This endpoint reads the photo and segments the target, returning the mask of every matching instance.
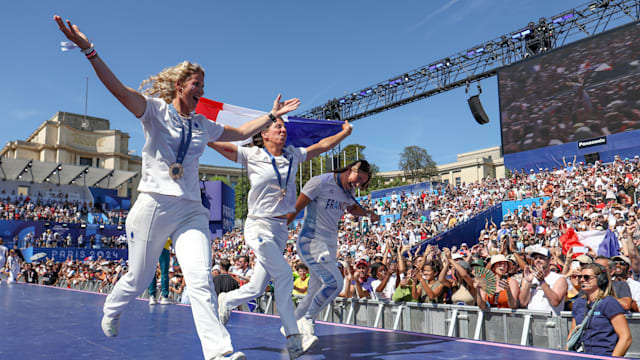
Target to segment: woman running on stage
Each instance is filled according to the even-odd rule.
[[[292,222],[300,211],[306,207],[303,225],[296,243],[297,253],[309,268],[311,273],[307,294],[295,310],[298,327],[303,334],[315,337],[313,321],[323,308],[337,297],[342,290],[343,280],[337,265],[337,245],[338,223],[344,214],[345,210],[356,216],[369,216],[373,222],[378,221],[378,215],[372,210],[368,211],[362,208],[355,198],[353,192],[355,188],[366,189],[371,177],[371,166],[366,160],[358,160],[343,168],[311,178],[304,186],[296,202],[295,212],[288,214],[288,221]]]
[[[257,256],[253,275],[248,283],[233,291],[221,294],[219,298],[219,318],[226,325],[232,308],[252,300],[263,293],[269,281],[273,278],[275,285],[275,301],[287,338],[287,346],[290,358],[294,359],[306,352],[318,339],[300,335],[296,322],[292,299],[293,281],[292,270],[283,255],[288,238],[287,215],[295,210],[296,192],[295,177],[299,163],[310,159],[332,148],[350,134],[352,127],[345,121],[340,132],[321,140],[317,143],[306,148],[301,147],[285,146],[287,131],[284,121],[279,117],[274,117],[272,124],[261,132],[264,147],[239,147],[230,143],[210,143],[209,145],[231,160],[247,166],[248,176],[251,186],[248,196],[248,207],[249,211],[244,230],[245,241]]]
[[[124,86],[103,62],[85,35],[67,20],[66,25],[58,15],[55,20],[66,37],[82,49],[103,84],[131,113],[141,120],[145,136],[145,144],[142,150],[141,180],[138,189],[140,193],[126,220],[129,255],[129,270],[118,282],[104,303],[102,329],[106,336],[117,336],[119,327],[119,317],[129,303],[147,287],[156,269],[156,265],[167,238],[174,239],[176,254],[184,273],[196,328],[206,359],[225,359],[227,354],[232,359],[245,359],[241,352],[234,353],[229,334],[216,315],[216,300],[211,273],[211,248],[208,223],[208,212],[201,203],[198,181],[199,158],[210,141],[221,140],[235,141],[250,137],[271,122],[270,117],[283,115],[299,107],[300,99],[292,99],[280,104],[278,96],[270,113],[235,128],[215,123],[194,112],[199,99],[204,93],[204,70],[198,65],[187,62],[166,69],[142,83],[143,94]]]

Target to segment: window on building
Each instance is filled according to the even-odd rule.
[[[100,158],[96,158],[96,163],[95,167],[98,167],[99,169],[100,165]]]
[[[444,179],[444,184],[447,185],[449,184],[449,179]]]
[[[92,158],[80,157],[79,161],[79,165],[82,166],[92,166],[93,162],[93,160]]]
[[[459,187],[461,184],[461,179],[460,177],[456,177],[455,180],[455,186]]]

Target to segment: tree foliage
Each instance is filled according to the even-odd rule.
[[[247,200],[250,187],[247,175],[242,175],[238,180],[234,188],[235,194],[235,212],[236,218],[241,219],[246,219],[248,212],[248,205]]]
[[[405,177],[414,181],[414,182],[418,182],[426,180],[430,180],[438,176],[438,172],[436,164],[428,153],[427,150],[415,145],[405,147],[400,155],[399,168],[404,171]]]

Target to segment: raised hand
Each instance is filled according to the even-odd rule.
[[[274,101],[272,112],[274,116],[279,117],[297,109],[301,102],[299,98],[294,98],[287,100],[283,102],[280,102],[281,98],[281,94],[278,94],[277,98]]]
[[[347,135],[350,135],[352,131],[353,127],[352,125],[348,123],[349,122],[345,120],[343,124],[342,125],[342,130],[347,132]]]
[[[92,46],[87,37],[80,31],[78,25],[72,25],[70,21],[66,19],[66,24],[59,15],[55,15],[53,19],[58,25],[60,29],[68,39],[82,49],[86,49]]]
[[[534,272],[530,266],[526,266],[523,273],[523,277],[526,281],[531,282],[533,281],[534,276]]]

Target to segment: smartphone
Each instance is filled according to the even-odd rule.
[[[580,268],[580,262],[578,261],[572,261],[571,266],[572,269],[575,270],[579,270]]]
[[[590,250],[586,247],[582,246],[576,246],[572,247],[573,254],[580,253],[588,253],[589,251]]]

